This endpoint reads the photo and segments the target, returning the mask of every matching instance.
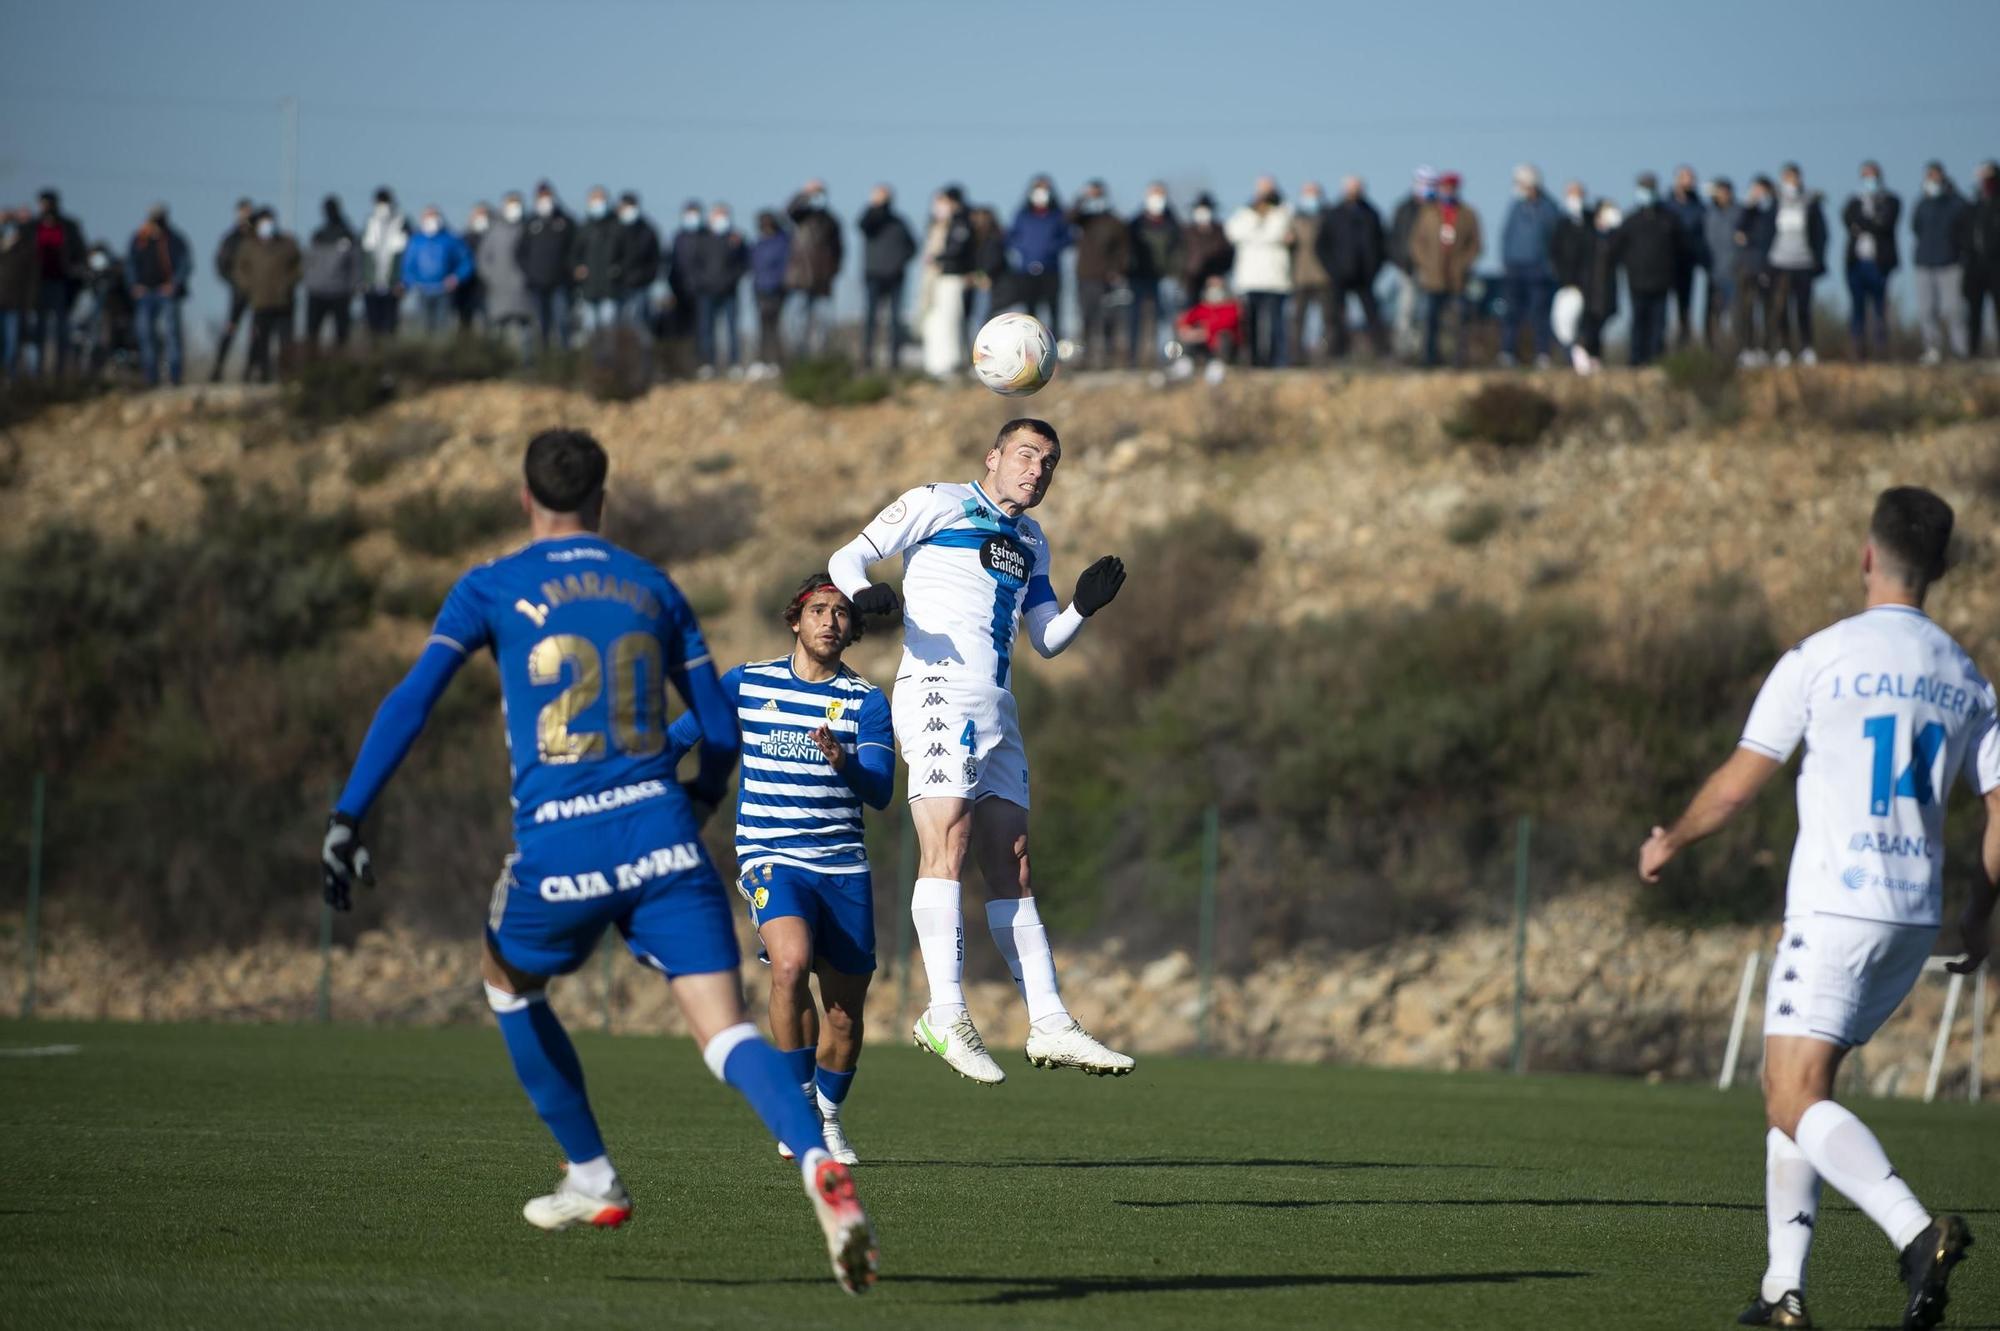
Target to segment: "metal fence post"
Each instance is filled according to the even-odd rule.
[[[1515,924],[1515,980],[1513,1010],[1513,1045],[1510,1063],[1512,1072],[1518,1075],[1525,1071],[1525,1019],[1527,922],[1529,899],[1529,851],[1532,823],[1531,816],[1523,815],[1517,821],[1514,906]]]
[[[23,945],[25,953],[25,983],[21,1001],[22,1018],[33,1017],[36,1008],[39,952],[39,922],[41,899],[46,779],[44,773],[39,772],[33,777],[29,845],[28,896]]]
[[[1198,945],[1198,1051],[1205,1056],[1210,1052],[1212,995],[1216,924],[1216,904],[1219,849],[1219,810],[1212,803],[1204,810],[1202,827],[1200,903]]]

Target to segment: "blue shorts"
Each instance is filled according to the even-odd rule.
[[[493,893],[486,935],[500,957],[519,970],[538,976],[572,973],[591,956],[606,927],[616,926],[636,959],[671,976],[736,970],[741,961],[725,888],[691,821],[646,810],[600,821],[593,819],[589,835],[546,836],[525,841],[507,861]]]
[[[871,974],[876,968],[871,873],[839,874],[821,873],[783,864],[764,863],[742,873],[737,888],[750,904],[752,920],[760,929],[766,921],[781,917],[801,917],[813,938],[815,958],[843,974]]]

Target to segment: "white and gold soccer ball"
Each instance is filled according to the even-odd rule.
[[[1058,361],[1055,343],[1047,328],[1034,316],[1017,311],[999,314],[988,321],[979,331],[973,343],[972,362],[975,373],[987,388],[1003,396],[1026,396],[1041,390],[1054,375]]]

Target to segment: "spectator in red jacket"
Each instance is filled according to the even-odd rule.
[[[1208,360],[1211,380],[1220,377],[1222,362],[1234,360],[1243,340],[1244,324],[1242,308],[1221,278],[1212,276],[1203,287],[1200,301],[1182,313],[1175,323],[1183,342],[1197,359]]]

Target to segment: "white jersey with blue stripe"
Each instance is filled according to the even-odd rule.
[[[723,692],[735,707],[742,739],[735,854],[740,872],[767,863],[786,864],[828,874],[863,874],[869,869],[863,836],[863,800],[846,777],[835,771],[810,737],[823,724],[841,743],[852,761],[860,749],[872,746],[894,751],[888,701],[879,689],[846,667],[828,681],[805,682],[792,670],[789,656],[732,668],[721,679]]]
[[[1038,523],[1026,514],[1011,518],[975,483],[939,483],[910,490],[882,511],[861,533],[877,558],[903,555],[904,659],[899,678],[920,665],[927,672],[966,672],[1006,689],[1010,680],[1012,651],[1019,618],[1027,609],[1057,600],[1049,582],[1049,545]]]

